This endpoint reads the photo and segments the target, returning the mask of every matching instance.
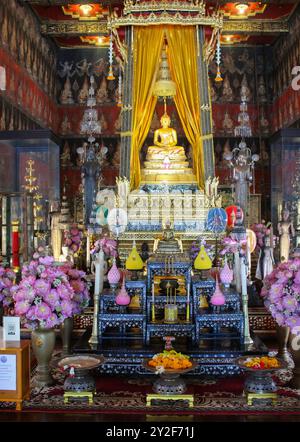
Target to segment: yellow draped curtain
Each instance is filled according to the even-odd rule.
[[[198,81],[197,52],[196,27],[190,26],[167,26],[166,30],[170,68],[172,77],[176,84],[177,88],[174,99],[179,116],[186,136],[192,147],[193,157],[193,168],[199,185],[203,190],[204,186],[204,161],[202,137],[201,126],[200,103]]]
[[[157,100],[153,95],[153,91],[159,67],[159,59],[162,49],[164,38],[164,31],[162,27],[158,26],[152,26],[148,27],[135,27],[134,32],[134,66],[133,79],[134,83],[133,90],[133,111],[132,132],[131,155],[130,165],[131,177],[131,189],[139,187],[141,177],[139,153],[149,132]]]
[[[136,27],[134,31],[134,71],[132,135],[130,168],[131,172],[131,188],[135,189],[140,185],[141,177],[139,153],[149,132],[157,100],[153,95],[153,90],[159,67],[159,60],[165,35],[168,42],[170,67],[173,80],[178,88],[174,99],[181,122],[188,140],[192,147],[194,172],[200,187],[204,189],[204,165],[200,115],[199,88],[198,84],[196,28],[179,26],[151,26],[149,27]]]

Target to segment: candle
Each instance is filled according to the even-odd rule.
[[[90,267],[90,237],[89,233],[87,233],[87,237],[86,254],[86,266],[88,270]]]
[[[104,264],[105,266],[104,252],[101,247],[101,249],[99,253],[100,269],[100,281],[99,286],[100,290],[99,292],[100,294],[103,290],[104,280],[104,275],[105,269]]]
[[[97,295],[99,294],[103,291],[104,273],[104,253],[102,249],[101,249],[97,256],[95,263],[95,288],[94,292],[96,296]]]
[[[97,257],[95,263],[95,280],[94,293],[95,295],[99,295],[100,291],[100,264],[98,256]]]
[[[187,303],[191,302],[190,301],[190,286],[188,283],[187,290]]]
[[[20,265],[19,254],[19,246],[20,248],[19,239],[19,222],[17,221],[13,221],[12,234],[12,265],[15,270],[18,270]]]
[[[155,322],[155,305],[154,290],[154,282],[152,285],[152,322]]]

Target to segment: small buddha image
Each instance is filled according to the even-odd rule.
[[[223,130],[225,133],[225,134],[229,135],[233,133],[234,125],[234,123],[229,114],[227,110],[226,111],[224,115],[224,119],[222,125]]]
[[[112,160],[112,164],[115,169],[118,169],[120,165],[120,153],[121,151],[120,146],[120,142],[118,142],[114,155]]]
[[[226,158],[229,158],[232,152],[230,146],[229,140],[227,140],[223,147],[222,158],[222,163],[224,167],[229,166],[230,162],[229,160],[226,160]]]
[[[258,83],[257,94],[258,92],[258,98],[260,103],[264,103],[267,102],[266,92],[266,88],[264,78],[262,74],[259,78]]]
[[[260,121],[260,127],[263,134],[268,134],[269,132],[269,123],[265,116],[264,110],[262,109],[259,121]]]
[[[215,155],[216,163],[219,164],[222,158],[222,147],[220,143],[221,142],[217,142],[215,145]]]
[[[61,159],[61,163],[62,167],[65,167],[70,165],[71,164],[71,160],[70,147],[68,143],[69,142],[65,142],[63,149],[63,151],[60,158]]]
[[[170,220],[166,220],[164,228],[163,231],[162,236],[160,239],[156,239],[154,245],[154,251],[159,254],[166,254],[181,253],[182,251],[182,243],[179,239],[175,238],[174,229],[172,228]]]
[[[121,131],[122,115],[122,114],[120,111],[119,114],[117,118],[114,123],[114,132],[117,133]]]
[[[64,135],[69,134],[71,131],[71,125],[69,120],[67,114],[65,114],[64,118],[61,124],[61,134]]]
[[[265,163],[269,161],[269,154],[266,147],[266,144],[264,140],[261,141],[260,152],[260,159],[262,163]]]
[[[78,102],[81,104],[85,104],[87,100],[89,92],[89,84],[87,76],[85,76],[85,79],[82,87],[79,92],[78,97]]]
[[[101,125],[102,131],[103,132],[107,130],[108,128],[108,124],[106,119],[105,118],[103,113],[102,112],[99,120]]]
[[[61,104],[74,104],[74,101],[72,93],[71,82],[69,77],[67,77],[65,82],[64,87],[61,93],[60,100]]]
[[[102,81],[101,79],[100,85],[97,91],[96,96],[96,100],[97,104],[99,104],[110,101],[109,100],[108,98],[107,81],[105,76],[103,76]]]
[[[212,102],[216,102],[218,99],[218,95],[213,85],[213,83],[211,79],[210,80],[210,92],[211,100]]]
[[[223,87],[222,95],[221,100],[225,102],[234,100],[234,96],[233,91],[231,87],[229,79],[227,75],[226,75],[224,80]]]
[[[251,92],[249,88],[246,74],[244,74],[243,79],[241,85],[241,94],[245,101],[248,102],[251,100],[252,96]]]

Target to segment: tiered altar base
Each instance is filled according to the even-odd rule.
[[[169,168],[164,168],[162,161],[147,161],[144,163],[145,167],[141,172],[141,179],[142,185],[147,184],[154,184],[166,182],[170,184],[175,184],[179,183],[186,184],[192,184],[197,185],[197,181],[192,169],[188,167],[189,165],[188,161],[176,162],[172,163],[172,160],[170,163]]]
[[[240,368],[235,364],[238,357],[245,355],[266,355],[268,351],[267,347],[256,337],[253,344],[249,345],[245,345],[236,340],[210,341],[202,341],[197,348],[187,344],[184,340],[176,339],[175,349],[191,357],[199,366],[194,370],[186,375],[188,376],[233,376],[241,373]],[[99,368],[101,373],[112,374],[134,374],[149,375],[149,371],[146,371],[143,367],[143,361],[162,351],[163,347],[162,341],[158,339],[152,342],[150,346],[146,347],[141,340],[135,339],[129,340],[125,339],[107,339],[101,344],[92,347],[88,342],[91,332],[89,329],[74,348],[74,352],[79,353],[104,355],[106,361],[104,365]]]
[[[109,290],[105,290],[100,297],[98,321],[98,341],[96,345],[89,344],[90,332],[88,330],[73,351],[83,353],[95,353],[104,354],[107,363],[100,369],[107,373],[123,374],[144,373],[142,365],[145,358],[151,358],[154,354],[163,350],[164,346],[164,337],[172,336],[176,337],[174,348],[189,355],[199,366],[193,373],[198,374],[227,376],[237,374],[240,370],[236,363],[237,358],[244,355],[267,354],[268,350],[257,339],[254,344],[244,345],[244,316],[241,308],[240,295],[233,290],[227,290],[226,295],[226,305],[217,308],[212,306],[203,307],[203,296],[208,302],[214,291],[215,284],[213,280],[200,280],[196,278],[191,278],[191,266],[189,260],[172,263],[172,275],[165,275],[165,263],[158,260],[151,260],[148,264],[147,279],[136,281],[126,281],[126,289],[130,296],[139,298],[139,302],[126,307],[115,305],[115,295]],[[178,307],[178,318],[172,323],[164,321],[164,308],[167,302],[166,296],[160,287],[160,283],[165,277],[169,278],[174,277],[180,282],[176,299],[176,303]],[[186,288],[191,286],[192,290],[189,299],[187,293]],[[154,284],[154,296],[150,289]]]
[[[213,242],[215,237],[210,233],[205,231],[205,226],[208,210],[205,206],[205,196],[203,192],[199,190],[198,185],[194,184],[176,184],[172,185],[159,183],[161,184],[152,184],[142,185],[139,190],[130,193],[128,199],[128,223],[125,232],[118,237],[119,254],[122,261],[126,259],[132,247],[133,240],[135,240],[137,245],[137,249],[141,250],[142,243],[146,242],[149,247],[149,251],[152,253],[155,239],[161,235],[166,221],[169,220],[177,238],[182,241],[183,252],[188,253],[192,243],[201,236],[209,242]]]

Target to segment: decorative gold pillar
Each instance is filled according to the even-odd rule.
[[[121,118],[121,137],[120,150],[121,148],[120,157],[120,177],[126,177],[130,182],[130,165],[131,145],[132,135],[131,137],[132,119],[132,109],[133,87],[133,62],[132,39],[132,35],[133,31],[132,27],[127,27],[125,33],[125,43],[128,49],[128,61],[125,65],[124,71],[123,94],[123,106],[121,110],[122,113]]]
[[[215,174],[214,150],[212,128],[212,110],[210,94],[210,90],[208,72],[208,66],[205,60],[205,43],[204,26],[198,26],[198,76],[200,99],[201,125],[203,140],[204,163],[205,169],[205,181],[210,177],[214,177]]]

